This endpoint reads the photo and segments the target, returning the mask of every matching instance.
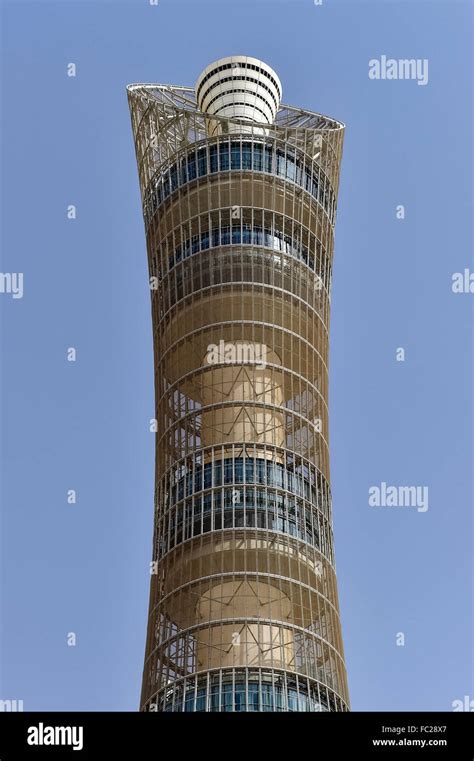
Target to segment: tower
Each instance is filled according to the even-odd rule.
[[[141,703],[142,710],[175,711],[342,711],[349,705],[338,604],[333,545],[328,444],[328,330],[335,215],[344,125],[328,117],[281,104],[282,88],[278,76],[267,64],[248,56],[232,56],[208,65],[193,88],[160,85],[129,85],[128,92],[142,198],[151,286],[157,422],[155,520],[148,628]]]

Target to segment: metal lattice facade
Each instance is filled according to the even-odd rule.
[[[235,81],[240,75],[232,57],[214,71],[208,66],[195,89],[155,85],[132,85],[128,88],[146,231],[152,299],[157,424],[155,522],[149,616],[141,705],[143,711],[347,711],[349,705],[334,565],[328,445],[328,330],[334,226],[344,125],[327,117],[279,104],[279,80],[266,65],[249,58],[238,64],[255,85],[250,100]]]

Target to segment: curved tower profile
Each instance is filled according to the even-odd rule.
[[[349,705],[334,563],[328,445],[328,330],[335,213],[344,124],[316,113],[281,105],[281,80],[267,64],[249,56],[232,56],[208,65],[193,88],[147,84],[129,85],[128,91],[145,222],[152,301],[157,429],[155,519],[149,614],[141,704],[144,711],[346,711]]]

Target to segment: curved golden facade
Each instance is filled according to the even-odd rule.
[[[157,427],[155,525],[148,629],[141,706],[145,711],[348,711],[348,696],[334,566],[328,446],[328,327],[335,211],[344,126],[318,114],[280,106],[274,123],[264,129],[213,113],[211,133],[206,115],[198,110],[193,89],[153,85],[131,85],[128,89],[145,221],[152,299]]]

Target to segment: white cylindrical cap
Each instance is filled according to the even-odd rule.
[[[273,125],[281,101],[282,89],[278,76],[267,64],[255,58],[247,56],[230,56],[219,60],[209,65],[201,74],[196,84],[196,98],[199,109],[210,117],[216,115],[234,119],[243,120],[243,124],[229,124],[229,132],[245,132],[252,131],[251,125]],[[207,133],[211,136],[222,132],[222,124],[215,120],[209,120]]]

